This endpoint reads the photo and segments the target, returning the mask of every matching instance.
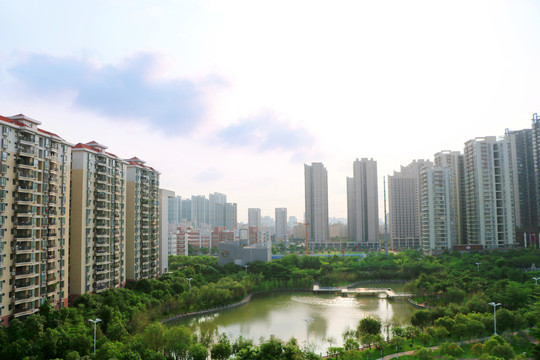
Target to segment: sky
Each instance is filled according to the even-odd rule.
[[[138,157],[161,173],[161,186],[183,197],[219,192],[227,195],[227,201],[238,203],[238,221],[247,221],[247,208],[261,208],[263,216],[273,216],[275,207],[287,207],[289,216],[304,217],[304,165],[322,161],[328,172],[330,217],[346,218],[346,176],[352,176],[352,163],[357,158],[373,158],[378,164],[380,213],[383,217],[383,178],[415,159],[433,159],[433,154],[442,150],[462,150],[465,142],[476,137],[504,135],[505,129],[530,129],[532,114],[540,111],[540,1],[419,1],[385,0],[363,1],[151,0],[22,0],[16,1],[0,0],[0,115],[9,116],[21,113],[42,122],[42,128],[57,134],[72,143],[96,141],[107,146],[109,151],[123,158]]]

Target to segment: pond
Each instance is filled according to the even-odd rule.
[[[307,322],[303,319],[313,318],[309,323],[309,346],[317,353],[326,353],[327,348],[331,346],[343,346],[343,333],[350,329],[355,329],[362,318],[369,315],[376,315],[383,321],[395,318],[402,324],[409,324],[414,307],[403,300],[388,301],[385,297],[372,296],[364,297],[344,297],[333,294],[316,294],[309,292],[286,292],[254,297],[246,305],[212,314],[193,317],[176,321],[169,324],[187,326],[197,333],[212,333],[216,335],[225,333],[232,342],[239,337],[250,338],[258,345],[260,338],[269,339],[271,335],[284,341],[294,337],[301,346],[305,346],[308,330]],[[397,291],[402,291],[403,284],[380,284],[360,285],[364,287],[389,287]]]

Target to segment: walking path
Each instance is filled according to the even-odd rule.
[[[252,294],[248,294],[242,301],[232,304],[217,307],[210,309],[203,310],[194,312],[178,314],[163,320],[161,320],[161,323],[167,323],[176,320],[188,317],[212,313],[217,312],[223,310],[234,308],[245,304],[251,300]]]

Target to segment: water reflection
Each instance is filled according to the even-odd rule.
[[[260,338],[269,339],[272,334],[286,342],[293,337],[297,339],[300,345],[306,343],[306,318],[312,318],[309,327],[310,344],[315,346],[316,352],[325,352],[329,346],[339,346],[343,344],[343,333],[349,329],[356,329],[359,321],[364,317],[371,314],[376,315],[383,321],[388,321],[394,317],[403,324],[408,323],[414,308],[404,301],[388,301],[384,298],[374,297],[366,297],[358,298],[333,295],[317,295],[310,293],[280,293],[261,297],[255,297],[247,304],[237,308],[210,315],[180,320],[174,323],[188,326],[198,333],[226,334],[233,340],[241,336],[258,342]]]

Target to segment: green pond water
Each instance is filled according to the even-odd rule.
[[[309,346],[317,353],[325,354],[328,347],[333,346],[341,346],[343,342],[343,333],[349,329],[355,329],[362,318],[368,315],[376,315],[383,321],[396,318],[403,324],[409,324],[414,307],[403,300],[388,300],[384,297],[373,296],[365,297],[344,297],[333,294],[316,294],[309,292],[285,292],[253,297],[249,303],[236,308],[212,314],[182,319],[169,324],[189,326],[194,332],[201,333],[226,334],[232,342],[240,336],[252,339],[257,345],[261,338],[269,339],[272,334],[277,338],[287,341],[294,336],[302,347],[306,345],[307,327],[305,319],[309,318],[313,319],[309,324]],[[403,288],[403,284],[378,284],[360,285],[358,287],[378,287],[391,288],[398,292]]]

